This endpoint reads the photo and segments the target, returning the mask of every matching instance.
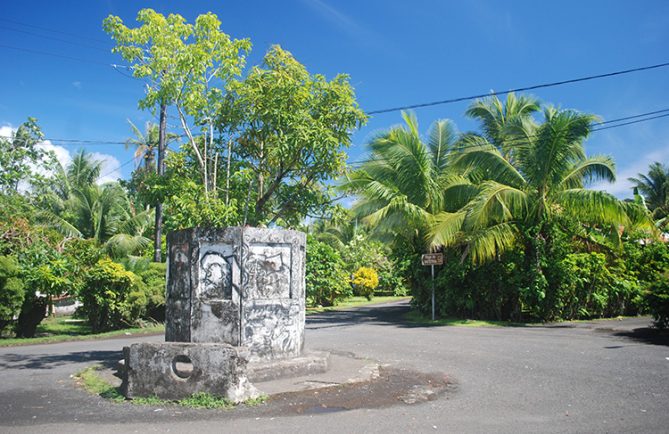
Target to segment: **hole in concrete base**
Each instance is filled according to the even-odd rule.
[[[176,376],[183,379],[187,379],[192,375],[193,371],[193,366],[192,362],[188,356],[184,355],[177,355],[172,362],[172,369]]]

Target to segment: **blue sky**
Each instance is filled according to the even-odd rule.
[[[4,2],[0,19],[0,55],[4,63],[0,71],[0,134],[4,134],[30,116],[36,117],[48,138],[114,141],[124,141],[130,134],[127,118],[139,126],[153,117],[136,108],[143,91],[141,83],[125,76],[108,65],[124,61],[110,53],[111,42],[101,29],[101,21],[111,13],[132,25],[138,9],[148,6],[162,13],[179,13],[191,22],[199,14],[212,10],[223,22],[222,30],[236,38],[250,37],[254,46],[249,63],[256,64],[270,45],[278,42],[311,71],[331,77],[340,72],[350,74],[361,108],[371,110],[496,91],[669,61],[669,1],[571,1],[549,2],[525,1],[337,1],[333,0],[239,1],[87,1],[42,1]],[[669,67],[646,72],[539,90],[533,94],[547,103],[597,114],[607,120],[669,108]],[[651,161],[669,162],[669,117],[594,133],[585,145],[589,154],[610,154],[617,161],[619,182],[598,186],[624,198],[630,194],[626,178],[646,169]],[[121,145],[89,145],[84,147],[106,163],[104,171],[110,179],[130,175],[132,152]],[[415,110],[424,132],[435,119],[451,118],[461,130],[475,129],[475,123],[463,117],[467,102]],[[366,141],[375,132],[401,122],[399,112],[375,115],[364,128],[354,133],[350,161],[364,159]],[[51,145],[63,160],[81,147],[53,139]],[[69,58],[49,56],[46,52]]]

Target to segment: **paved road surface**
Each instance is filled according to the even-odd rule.
[[[425,327],[404,323],[399,319],[408,308],[405,302],[317,315],[307,318],[307,348],[344,351],[402,368],[428,373],[446,373],[457,385],[437,400],[415,405],[401,404],[380,408],[270,417],[266,407],[225,411],[190,410],[177,407],[147,407],[110,403],[74,388],[70,375],[95,362],[111,363],[120,358],[120,347],[139,340],[158,340],[162,337],[152,337],[0,348],[0,432],[70,433],[75,432],[247,432],[328,433],[455,432],[459,433],[524,432],[576,432],[669,433],[669,344],[668,340],[638,332],[649,325],[648,318],[561,324],[543,327],[505,328]]]

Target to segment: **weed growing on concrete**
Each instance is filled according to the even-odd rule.
[[[206,409],[228,409],[234,407],[234,403],[224,398],[207,393],[202,392],[196,393],[185,399],[173,401],[160,398],[156,396],[142,397],[136,397],[127,401],[132,404],[137,405],[160,406],[173,405],[177,405],[189,408]],[[86,368],[73,376],[78,383],[88,392],[117,403],[126,402],[125,397],[120,392],[118,388],[111,384],[102,377],[98,372],[103,368],[99,365],[95,365]],[[261,395],[243,402],[247,406],[251,407],[260,405],[267,401],[268,395]]]

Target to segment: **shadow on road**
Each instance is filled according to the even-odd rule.
[[[28,355],[9,353],[0,356],[0,369],[52,369],[61,366],[73,363],[84,363],[97,362],[106,367],[113,368],[122,357],[122,351],[83,351],[60,354],[40,354]]]
[[[614,336],[622,337],[646,344],[669,346],[669,331],[645,327],[643,328],[637,328],[630,331],[622,331],[613,333]]]
[[[340,310],[308,315],[306,318],[306,329],[319,329],[351,326],[361,324],[386,325],[405,328],[424,328],[439,327],[439,325],[412,322],[405,319],[405,315],[411,311],[409,301],[389,304],[385,304],[363,307],[352,308],[347,310]]]
[[[367,307],[355,308],[348,310],[341,310],[309,315],[306,318],[306,328],[311,329],[318,329],[349,326],[365,323],[379,325],[412,326],[404,319],[404,315],[410,311],[410,307],[408,303],[371,306]]]

